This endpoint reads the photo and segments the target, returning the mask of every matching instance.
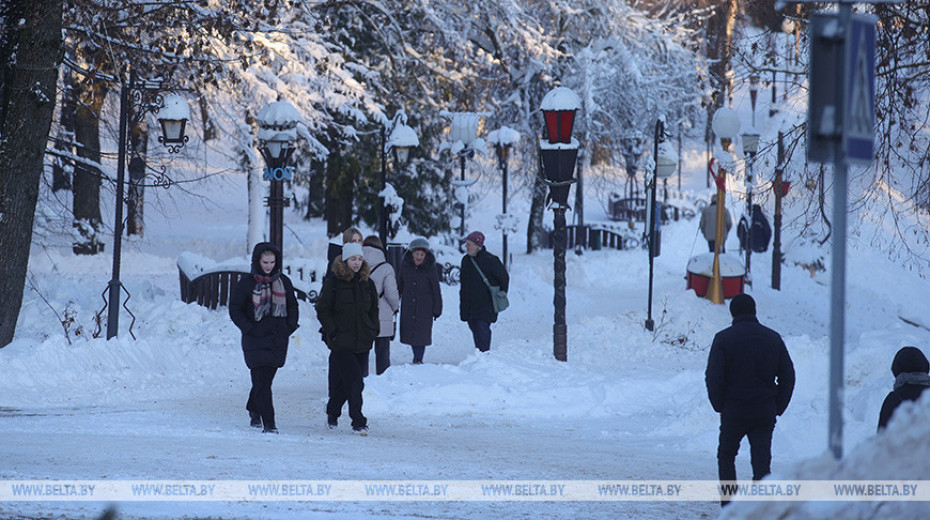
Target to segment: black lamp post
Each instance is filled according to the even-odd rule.
[[[386,172],[387,155],[392,149],[394,153],[396,166],[403,167],[408,162],[410,149],[419,145],[419,140],[414,130],[406,125],[407,119],[405,112],[401,110],[396,113],[394,118],[389,123],[383,123],[381,129],[381,191],[379,195],[379,236],[383,245],[387,248],[388,228],[388,222],[386,204],[387,173]]]
[[[540,152],[547,184],[550,190],[549,197],[554,214],[553,248],[554,254],[554,301],[553,349],[556,360],[567,361],[567,328],[565,316],[566,299],[565,294],[566,281],[565,276],[566,226],[565,214],[571,184],[575,182],[574,173],[579,147],[578,141],[571,136],[576,111],[581,107],[580,100],[575,92],[563,87],[559,87],[550,91],[543,99],[541,106],[546,125],[545,139],[540,140]]]
[[[659,217],[656,205],[657,178],[665,180],[674,173],[677,166],[673,151],[669,149],[671,144],[667,139],[665,119],[663,115],[656,121],[654,139],[654,150],[653,159],[655,164],[652,177],[647,183],[649,191],[648,226],[648,240],[649,270],[647,318],[644,325],[648,331],[654,331],[654,323],[652,316],[653,282],[654,276],[654,258],[658,256],[657,237],[657,225]]]
[[[182,98],[175,94],[162,94],[170,88],[166,82],[158,81],[139,80],[131,67],[129,81],[121,84],[117,168],[117,177],[114,234],[112,276],[108,286],[108,296],[105,303],[108,308],[107,340],[117,336],[119,325],[119,300],[120,292],[123,287],[120,278],[121,242],[123,222],[124,186],[128,152],[135,154],[135,149],[128,150],[131,146],[131,140],[128,135],[129,130],[137,125],[148,113],[157,113],[162,133],[158,140],[168,148],[169,153],[177,153],[189,139],[184,133],[187,121],[190,117],[189,108]]]
[[[288,205],[289,200],[283,197],[283,186],[284,180],[290,180],[292,174],[288,166],[288,162],[294,150],[291,144],[289,136],[284,133],[278,133],[268,140],[263,142],[260,147],[260,152],[266,163],[267,168],[265,177],[270,181],[270,190],[267,204],[270,209],[270,219],[269,240],[283,254],[283,208]]]
[[[499,167],[502,173],[502,215],[498,216],[499,226],[502,231],[502,246],[503,264],[506,270],[508,266],[509,253],[508,255],[508,230],[511,224],[507,214],[508,184],[508,160],[510,151],[519,134],[514,130],[505,126],[493,131],[488,134],[488,141],[494,144]]]
[[[746,159],[746,174],[745,181],[747,193],[747,204],[748,226],[746,241],[746,261],[745,265],[746,271],[746,280],[747,284],[751,285],[751,276],[750,272],[752,245],[753,209],[753,197],[754,177],[752,169],[754,158],[758,151],[759,141],[760,135],[754,131],[742,134],[743,152]]]
[[[264,178],[270,181],[270,192],[265,204],[270,207],[269,241],[276,246],[283,256],[283,209],[290,201],[283,196],[283,184],[285,180],[290,180],[293,174],[288,162],[294,151],[293,143],[297,137],[296,126],[303,119],[292,104],[283,101],[266,104],[258,114],[260,152],[266,163]]]

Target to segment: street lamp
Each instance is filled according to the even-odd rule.
[[[656,206],[657,179],[666,179],[675,172],[677,165],[675,153],[670,141],[667,140],[665,115],[663,115],[656,121],[654,137],[654,169],[651,179],[647,181],[649,192],[649,203],[647,224],[648,228],[649,273],[647,318],[645,322],[645,328],[650,331],[654,331],[654,322],[652,318],[652,299],[653,293],[654,259],[659,254],[656,246],[658,213]]]
[[[777,139],[777,156],[773,187],[775,203],[775,207],[773,221],[773,244],[772,267],[772,288],[776,290],[780,290],[781,270],[781,235],[782,213],[782,198],[787,195],[791,185],[790,181],[785,178],[785,156],[784,137],[783,132],[779,131]]]
[[[760,135],[753,129],[742,135],[743,152],[746,159],[746,173],[745,180],[747,195],[747,205],[748,227],[745,245],[746,247],[746,273],[747,283],[751,284],[751,276],[750,272],[752,245],[752,233],[754,218],[754,213],[752,200],[753,194],[754,177],[752,169],[754,158],[758,151],[759,141]]]
[[[720,261],[719,257],[725,237],[725,194],[726,168],[721,164],[715,177],[715,181],[717,189],[716,224],[714,255],[711,280],[707,292],[706,297],[714,303],[719,304],[724,303],[724,298],[720,268]],[[719,139],[724,152],[729,156],[728,150],[733,138],[738,134],[740,126],[739,117],[733,109],[721,107],[714,114],[712,121],[712,129]]]
[[[498,223],[497,227],[501,229],[502,233],[502,248],[503,262],[505,269],[508,267],[508,230],[510,230],[513,224],[512,220],[507,213],[508,185],[508,166],[507,162],[511,148],[515,143],[519,142],[520,134],[515,130],[506,126],[502,127],[489,133],[487,140],[494,145],[499,167],[502,173],[502,214],[498,216]]]
[[[451,144],[450,153],[458,154],[460,161],[460,179],[451,181],[455,189],[455,196],[460,206],[461,223],[460,228],[460,235],[463,239],[466,233],[465,222],[466,210],[468,199],[468,187],[476,181],[465,181],[465,167],[467,159],[473,157],[476,150],[485,150],[484,140],[477,137],[479,118],[489,116],[489,113],[481,112],[453,112],[443,111],[439,114],[452,120],[449,140]]]
[[[381,183],[379,195],[379,212],[378,216],[379,228],[379,236],[382,243],[387,247],[388,229],[388,220],[386,204],[387,190],[386,172],[387,154],[393,150],[396,166],[402,167],[408,163],[410,150],[414,147],[419,146],[419,140],[415,131],[406,124],[407,116],[403,110],[399,110],[389,122],[382,122],[380,134],[381,138]]]
[[[161,94],[170,88],[167,82],[138,79],[134,70],[130,68],[129,81],[121,84],[120,99],[116,197],[114,233],[112,277],[108,285],[108,295],[105,306],[108,310],[107,333],[108,340],[118,335],[119,319],[119,296],[123,286],[120,279],[121,241],[122,234],[125,174],[127,163],[127,152],[138,155],[128,135],[129,131],[142,121],[147,114],[156,113],[163,134],[157,139],[167,146],[169,153],[178,153],[189,138],[184,133],[186,121],[190,119],[190,110],[184,99],[175,94]]]
[[[270,209],[270,218],[269,241],[283,254],[283,209],[290,201],[283,196],[283,182],[293,177],[293,169],[287,164],[294,151],[293,143],[297,137],[297,124],[303,120],[294,106],[287,102],[281,101],[266,104],[258,114],[260,152],[266,163],[264,179],[270,181],[270,191],[266,203]]]
[[[571,184],[575,182],[574,173],[580,143],[571,135],[575,114],[581,106],[580,99],[571,89],[559,87],[549,91],[543,99],[540,107],[545,119],[545,138],[540,140],[539,147],[547,184],[550,190],[549,198],[554,212],[553,248],[554,254],[554,301],[553,349],[556,360],[567,361],[567,327],[565,319],[565,288],[566,284],[565,275],[566,225],[565,215]]]
[[[760,84],[760,78],[758,74],[754,73],[750,75],[749,80],[750,82],[749,89],[752,111],[752,126],[754,129],[756,124],[755,115],[757,98],[759,90]]]

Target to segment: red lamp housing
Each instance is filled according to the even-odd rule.
[[[564,143],[567,144],[571,143],[571,138],[576,110],[542,110],[546,124],[547,138],[550,144]]]

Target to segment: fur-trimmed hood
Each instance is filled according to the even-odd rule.
[[[331,268],[334,276],[339,279],[346,281],[351,281],[355,274],[342,259],[342,255],[340,253],[333,261]],[[358,273],[361,282],[366,282],[370,279],[371,268],[367,261],[363,259],[362,266]]]

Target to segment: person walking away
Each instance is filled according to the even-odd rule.
[[[878,426],[879,433],[886,428],[896,409],[905,401],[916,401],[930,385],[930,363],[921,350],[912,346],[907,346],[900,349],[896,354],[892,363],[891,369],[895,379],[893,390],[886,397],[881,407]]]
[[[398,286],[401,296],[400,327],[400,343],[410,345],[413,353],[413,364],[422,364],[426,346],[432,345],[432,323],[442,315],[442,297],[439,284],[439,276],[434,255],[427,239],[421,237],[411,240],[402,259],[398,274]]]
[[[370,277],[374,284],[379,297],[378,301],[380,330],[374,345],[376,369],[376,374],[380,375],[385,372],[390,365],[390,343],[394,339],[395,331],[394,317],[398,311],[400,304],[397,281],[394,268],[386,259],[384,248],[378,236],[372,235],[365,238],[362,247],[365,260],[371,268]],[[367,360],[364,364],[363,377],[367,377],[369,372],[369,364]]]
[[[362,367],[368,360],[368,354],[380,330],[378,295],[370,276],[370,267],[364,259],[361,245],[351,242],[343,245],[342,254],[333,259],[332,268],[333,276],[324,281],[316,306],[317,316],[322,328],[326,344],[330,351],[328,380],[329,398],[326,407],[327,423],[330,428],[336,428],[343,406],[347,401],[353,431],[366,436],[368,429],[368,422],[362,411],[362,394],[364,387]]]
[[[509,275],[498,257],[488,252],[484,246],[485,236],[479,231],[474,231],[465,238],[466,254],[463,258],[460,269],[461,274],[460,293],[460,320],[467,322],[472,332],[476,348],[482,352],[489,351],[491,342],[491,324],[496,322],[498,315],[494,308],[491,294],[488,284],[494,285],[506,292],[509,286]]]
[[[753,480],[759,480],[770,473],[772,439],[776,418],[784,413],[790,401],[795,383],[795,371],[789,354],[780,334],[760,324],[757,318],[755,301],[748,294],[738,294],[730,302],[730,311],[733,318],[732,325],[716,334],[712,343],[705,375],[706,388],[711,405],[720,416],[720,431],[717,455],[719,478],[723,487],[722,505],[726,505],[735,491],[736,475],[735,461],[742,437],[749,437]]]
[[[717,199],[717,194],[713,194],[711,198],[711,203],[702,210],[699,227],[708,244],[710,252],[715,252],[716,229]],[[721,245],[720,253],[725,253],[725,244],[726,238],[732,226],[732,218],[728,210],[724,207],[725,229],[723,236],[725,241]]]
[[[288,277],[281,272],[281,253],[272,243],[258,243],[253,249],[250,275],[240,279],[230,296],[228,310],[230,318],[242,333],[241,344],[246,365],[250,371],[252,385],[246,405],[252,427],[263,428],[263,433],[277,433],[272,391],[272,383],[278,369],[285,364],[290,335],[298,328],[299,310],[294,287]]]

